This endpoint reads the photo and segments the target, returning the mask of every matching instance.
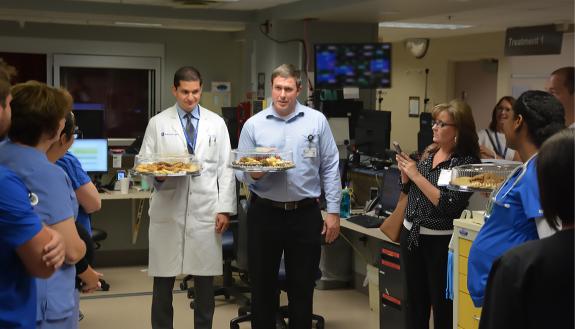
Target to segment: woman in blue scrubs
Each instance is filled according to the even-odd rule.
[[[574,171],[575,129],[564,129],[547,140],[541,148],[537,160],[537,173],[542,206],[546,221],[559,232],[550,237],[528,242],[510,250],[494,262],[487,284],[486,295],[479,325],[479,329],[506,328],[538,329],[543,328],[575,328],[574,314],[575,304],[575,294],[574,207]]]
[[[28,82],[16,85],[12,89],[12,115],[11,126],[8,134],[9,140],[0,145],[0,162],[14,171],[22,180],[28,189],[37,196],[37,203],[34,208],[43,223],[61,234],[65,242],[65,264],[48,279],[37,279],[37,301],[36,328],[41,329],[51,328],[74,329],[78,327],[78,315],[75,311],[75,269],[73,265],[85,255],[86,246],[78,235],[75,224],[75,219],[78,206],[69,178],[62,169],[49,161],[45,152],[59,137],[64,125],[66,114],[72,109],[63,91],[38,82]]]
[[[468,289],[474,304],[478,307],[483,304],[485,289],[489,272],[495,259],[499,257],[506,251],[527,241],[542,237],[543,228],[538,231],[539,223],[544,224],[543,213],[541,206],[535,166],[538,149],[543,143],[547,139],[555,133],[564,128],[564,113],[562,105],[551,95],[542,91],[527,91],[519,97],[508,117],[504,122],[504,131],[509,146],[517,151],[522,159],[526,160],[524,164],[516,169],[499,188],[490,197],[485,216],[485,222],[472,245],[469,256],[468,267]]]

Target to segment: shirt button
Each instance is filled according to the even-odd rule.
[[[452,198],[449,198],[449,202],[452,202]]]

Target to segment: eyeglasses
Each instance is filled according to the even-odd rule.
[[[78,127],[77,125],[74,130],[74,133],[73,134],[75,139],[81,139],[83,137],[83,133],[82,132]]]
[[[497,113],[510,112],[511,110],[511,108],[500,106],[496,107],[496,109]]]
[[[446,126],[456,126],[455,124],[451,123],[446,123],[439,120],[435,121],[431,121],[431,125],[432,127],[437,126],[440,128],[444,128]]]

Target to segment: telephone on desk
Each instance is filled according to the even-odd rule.
[[[379,202],[379,197],[376,197],[369,202],[363,210],[358,214],[353,212],[351,213],[355,215],[345,219],[355,224],[368,228],[379,228],[385,218],[375,215],[380,213],[381,206]]]

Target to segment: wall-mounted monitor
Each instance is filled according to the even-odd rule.
[[[345,87],[357,87],[362,89],[391,88],[391,43],[364,43],[360,44],[315,44],[315,89],[337,89]]]
[[[107,139],[76,139],[69,150],[72,154],[78,158],[84,170],[90,173],[106,173],[108,170],[108,144]]]

